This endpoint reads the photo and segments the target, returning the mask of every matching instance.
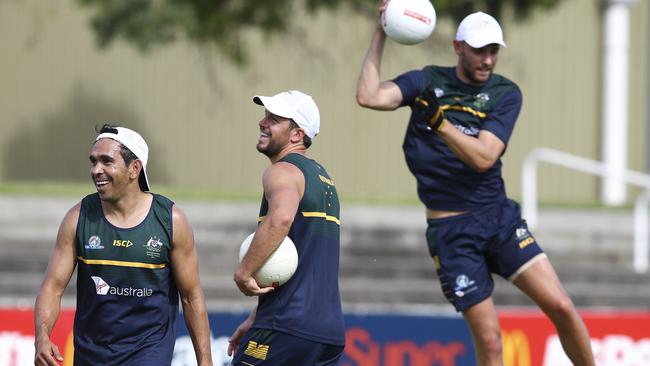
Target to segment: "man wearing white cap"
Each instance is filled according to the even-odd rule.
[[[271,96],[254,96],[253,102],[265,108],[263,117],[259,122],[260,133],[256,149],[267,156],[272,163],[263,174],[263,194],[257,230],[247,253],[234,273],[234,279],[241,292],[248,296],[259,296],[258,305],[230,337],[229,355],[235,354],[232,364],[236,366],[251,365],[336,365],[344,350],[345,336],[338,283],[340,239],[339,201],[334,183],[323,166],[306,156],[306,151],[321,128],[319,110],[311,96],[295,90],[291,90]],[[260,287],[252,276],[287,236],[293,240],[298,253],[298,265],[296,271],[288,281],[279,287]]]
[[[35,365],[57,365],[64,360],[58,346],[51,342],[50,335],[59,314],[61,297],[76,266],[77,268],[77,302],[74,324],[74,365],[170,365],[176,337],[176,321],[180,296],[183,307],[183,313],[194,347],[199,366],[212,366],[210,333],[204,298],[198,275],[198,261],[191,228],[183,212],[171,201],[161,195],[150,193],[146,169],[148,158],[148,145],[138,133],[127,128],[104,125],[99,132],[90,154],[91,176],[97,192],[87,196],[68,211],[60,226],[54,250],[35,305]]]
[[[500,25],[493,17],[481,11],[466,16],[459,24],[453,46],[458,62],[453,67],[430,66],[404,73],[391,80],[380,81],[380,65],[386,37],[381,25],[377,25],[358,80],[356,98],[360,106],[378,110],[392,110],[408,105],[412,111],[403,145],[403,149],[409,169],[416,178],[419,198],[425,206],[428,226],[426,238],[445,295],[458,312],[462,312],[471,330],[478,365],[503,365],[499,321],[492,298],[493,285],[492,272],[506,278],[532,299],[549,317],[556,327],[565,351],[575,365],[593,365],[594,361],[587,330],[549,261],[522,219],[519,206],[507,197],[501,174],[501,159],[521,108],[522,96],[517,85],[503,76],[493,73],[501,47],[506,47]],[[380,8],[380,17],[385,8],[383,4]]]

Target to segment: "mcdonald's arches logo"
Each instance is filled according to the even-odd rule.
[[[532,366],[531,357],[530,346],[527,335],[521,330],[517,329],[514,329],[510,331],[502,330],[501,334],[503,349],[503,360],[505,366]]]

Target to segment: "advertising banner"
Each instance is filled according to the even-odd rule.
[[[590,333],[592,348],[598,366],[641,366],[650,365],[650,312],[598,311],[582,311],[581,315]],[[500,314],[504,360],[505,365],[512,366],[572,366],[563,349],[554,327],[550,321],[539,311],[507,311]]]
[[[0,309],[0,366],[23,366],[34,365],[34,315],[33,311],[30,307],[29,309]],[[52,341],[59,347],[59,351],[64,357],[64,366],[72,366],[73,354],[73,341],[72,334],[74,315],[74,310],[67,309],[60,312],[59,317],[51,336]]]
[[[459,315],[420,316],[399,314],[346,314],[346,349],[339,366],[462,366],[475,364],[475,356],[467,326]],[[650,366],[650,312],[600,311],[585,311],[581,313],[590,333],[592,346],[598,366]],[[552,324],[540,311],[507,310],[500,313],[504,362],[505,366],[571,366]],[[0,366],[22,366],[33,365],[34,349],[33,310],[0,309]],[[228,366],[231,358],[227,356],[228,337],[246,317],[247,313],[229,312],[210,312],[209,317],[213,337],[212,342],[214,366]],[[74,310],[62,310],[52,336],[65,359],[63,366],[71,366],[73,355],[72,332]],[[193,348],[182,318],[180,316],[173,362],[173,366],[185,366],[196,365]]]
[[[346,340],[345,352],[339,366],[445,366],[474,365],[474,353],[469,332],[462,319],[459,315],[445,316],[417,316],[388,314],[366,315],[345,314]],[[210,320],[213,337],[213,362],[215,366],[228,366],[230,359],[227,355],[228,338],[236,327],[246,318],[247,314],[238,314],[210,313]],[[178,337],[174,354],[174,366],[184,366],[195,365],[193,348],[187,332],[183,326]]]

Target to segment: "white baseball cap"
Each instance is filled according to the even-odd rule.
[[[304,130],[306,135],[313,139],[319,133],[320,125],[320,116],[318,107],[312,97],[297,90],[291,90],[282,92],[270,97],[268,96],[253,96],[254,103],[265,107],[271,113],[281,117],[292,119],[298,126]]]
[[[456,35],[456,40],[465,42],[474,48],[481,48],[490,44],[498,44],[504,47],[506,47],[503,37],[502,29],[496,19],[489,15],[479,11],[466,16],[461,22],[458,27]]]
[[[96,141],[103,138],[109,138],[117,141],[121,143],[131,151],[142,163],[142,170],[139,177],[139,185],[142,191],[149,191],[150,187],[146,173],[146,169],[148,158],[148,153],[149,149],[147,144],[140,134],[130,129],[123,127],[113,127],[114,132],[103,132],[97,136]]]

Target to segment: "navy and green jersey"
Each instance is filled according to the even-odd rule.
[[[506,200],[506,195],[501,173],[502,164],[500,158],[487,172],[477,172],[460,160],[437,134],[429,128],[425,121],[419,121],[412,113],[403,144],[403,149],[409,169],[416,178],[419,198],[428,209],[458,211],[471,210]],[[475,137],[483,130],[490,131],[507,145],[522,105],[522,95],[517,85],[501,75],[493,74],[487,83],[479,87],[468,85],[459,80],[453,67],[428,66],[420,70],[410,71],[399,76],[393,80],[401,90],[403,98],[402,105],[412,107],[415,98],[425,90],[433,90],[448,121],[464,134]]]
[[[301,170],[305,179],[305,190],[288,235],[296,245],[299,260],[296,272],[288,282],[260,298],[253,328],[271,329],[318,342],[336,345],[344,345],[345,340],[338,281],[339,268],[340,234],[339,201],[334,183],[322,166],[301,154],[290,154],[279,161],[293,164]],[[263,197],[260,212],[260,220],[264,220],[268,210],[268,202]]]
[[[143,222],[133,228],[119,228],[108,222],[103,213],[98,193],[94,193],[82,199],[76,237],[76,250],[78,267],[77,288],[77,306],[74,323],[74,365],[170,365],[175,341],[175,327],[178,310],[179,295],[172,275],[170,259],[172,246],[172,201],[160,195],[154,195],[151,208]]]

